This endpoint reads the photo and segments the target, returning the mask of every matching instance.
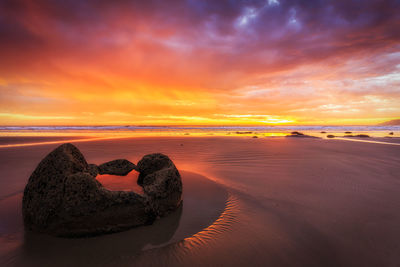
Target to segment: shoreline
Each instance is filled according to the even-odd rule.
[[[4,137],[0,136],[0,149],[5,148],[23,147],[47,145],[69,143],[93,142],[107,140],[132,139],[140,139],[149,138],[153,139],[178,138],[250,138],[254,138],[255,135],[242,135],[204,136],[161,136],[115,136],[93,137],[88,136],[86,137],[77,137],[73,138],[64,136],[39,137],[35,136],[13,136],[14,143],[11,142],[10,137]],[[315,136],[309,136],[319,139],[328,140],[332,141],[337,140],[380,144],[389,145],[400,145],[400,137],[371,137],[363,138],[353,137],[337,136],[334,138],[323,138]],[[280,138],[285,138],[289,136],[264,136],[258,137],[259,138],[265,138],[269,139]],[[43,140],[40,142],[34,141],[36,139]],[[303,138],[305,137],[294,137],[296,139]]]

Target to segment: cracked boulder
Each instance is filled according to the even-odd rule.
[[[173,163],[167,156],[145,156],[142,160],[143,173],[147,174],[143,178],[144,196],[131,191],[112,191],[103,187],[95,178],[98,173],[106,173],[120,175],[125,175],[135,167],[133,163],[126,160],[116,160],[97,166],[93,164],[88,164],[79,150],[71,144],[63,144],[54,150],[41,161],[30,177],[24,191],[22,210],[25,227],[30,230],[60,236],[85,236],[116,232],[140,225],[151,224],[156,218],[167,214],[178,207],[181,201],[182,187],[180,175]],[[167,165],[160,164],[159,158],[166,158],[170,161]],[[153,161],[154,166],[150,167]]]

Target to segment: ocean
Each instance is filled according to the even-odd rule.
[[[284,136],[293,131],[296,131],[315,136],[324,137],[329,134],[337,136],[343,136],[350,133],[355,135],[360,134],[367,134],[373,137],[397,136],[400,132],[400,126],[140,126],[128,125],[126,126],[0,126],[0,136],[77,136],[153,136],[179,136],[183,135],[208,136],[212,135],[223,136],[231,135],[272,136]]]

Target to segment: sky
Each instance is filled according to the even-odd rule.
[[[279,124],[300,125],[356,125],[375,124],[400,117],[400,0],[337,0],[333,1],[313,0],[245,0],[241,1],[215,0],[171,0],[167,1],[89,0],[72,1],[64,0],[0,0],[0,125],[252,125],[272,125]]]

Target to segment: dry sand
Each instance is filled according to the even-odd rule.
[[[184,185],[184,204],[182,209],[150,226],[136,228],[126,232],[86,239],[63,239],[29,233],[24,233],[21,221],[20,204],[23,189],[30,174],[42,158],[58,144],[21,147],[0,147],[0,265],[21,266],[65,265],[70,266],[108,265],[127,266],[137,265],[150,266],[376,266],[399,266],[400,259],[400,146],[335,140],[290,138],[208,137],[156,137],[151,138],[130,138],[76,143],[89,162],[98,164],[112,159],[123,158],[136,162],[146,153],[161,152],[169,155],[182,173]],[[135,174],[128,177],[104,177],[98,179],[108,188],[123,190],[134,188]]]

